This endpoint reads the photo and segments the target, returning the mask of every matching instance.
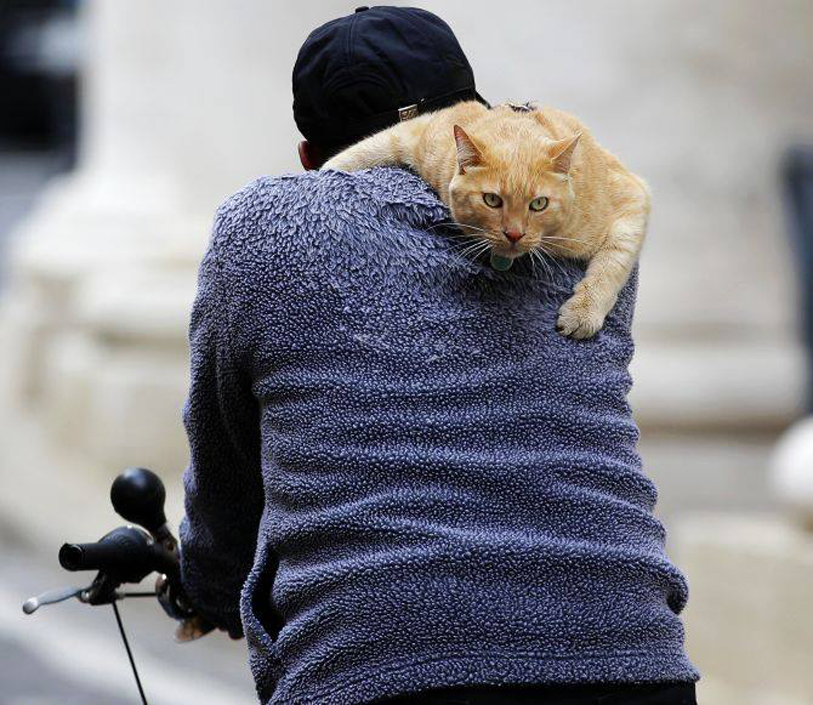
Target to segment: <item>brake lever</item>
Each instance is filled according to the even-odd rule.
[[[24,613],[29,615],[35,612],[39,607],[64,601],[74,597],[82,600],[82,593],[88,590],[88,587],[79,588],[71,586],[49,590],[37,596],[32,597],[25,601],[22,607]]]

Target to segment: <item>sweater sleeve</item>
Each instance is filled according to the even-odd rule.
[[[191,383],[183,414],[190,450],[190,462],[184,473],[185,515],[179,528],[182,584],[197,611],[215,626],[225,629],[235,638],[243,635],[239,609],[240,592],[253,563],[259,525],[264,504],[264,495],[260,464],[260,436],[258,403],[252,392],[249,375],[239,364],[239,357],[232,342],[234,335],[229,295],[231,288],[224,273],[228,269],[219,250],[234,221],[224,216],[221,209],[216,217],[210,244],[199,268],[197,294],[193,305],[189,333],[191,364]]]

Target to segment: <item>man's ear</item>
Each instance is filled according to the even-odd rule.
[[[305,170],[317,170],[323,165],[326,160],[322,150],[317,146],[305,140],[301,140],[298,145],[298,151],[300,160],[302,165]]]
[[[553,165],[553,171],[557,173],[565,174],[569,173],[572,161],[573,154],[582,134],[581,132],[577,132],[573,136],[556,142],[551,149]]]
[[[458,125],[454,125],[454,133],[457,149],[457,154],[459,173],[464,174],[466,168],[483,164],[482,154],[463,128]]]

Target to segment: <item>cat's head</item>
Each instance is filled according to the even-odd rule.
[[[488,243],[494,254],[510,259],[534,250],[555,254],[568,254],[569,246],[563,232],[573,212],[575,196],[569,175],[572,158],[580,137],[580,133],[558,141],[547,138],[539,128],[525,120],[496,121],[469,134],[457,125],[453,126],[457,152],[457,171],[450,183],[449,204],[453,218],[471,235]]]

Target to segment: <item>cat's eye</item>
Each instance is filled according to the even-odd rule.
[[[489,206],[493,208],[497,208],[501,207],[503,202],[500,196],[494,193],[484,193],[483,196],[484,202]]]
[[[529,205],[530,210],[538,212],[544,211],[548,204],[548,198],[544,197],[538,197],[531,201]]]

